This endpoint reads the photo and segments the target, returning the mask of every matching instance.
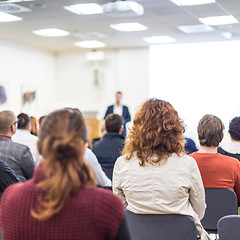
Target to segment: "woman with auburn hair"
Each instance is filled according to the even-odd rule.
[[[39,151],[44,159],[40,165],[35,169],[34,178],[24,183],[12,185],[5,191],[1,201],[0,218],[0,223],[4,240],[25,240],[29,239],[40,240],[51,240],[55,239],[60,240],[76,239],[87,240],[100,240],[129,239],[129,237],[124,218],[124,209],[121,201],[108,190],[96,188],[95,174],[89,165],[85,162],[83,157],[87,146],[87,132],[85,122],[82,114],[79,110],[67,108],[50,113],[43,121],[40,132],[38,145]]]
[[[206,240],[210,238],[203,228],[200,222],[204,215],[205,211],[205,194],[201,176],[196,163],[194,159],[186,154],[184,147],[185,140],[183,136],[184,128],[183,124],[178,115],[177,111],[166,101],[155,99],[149,99],[143,103],[142,107],[136,114],[134,119],[133,126],[127,137],[125,146],[122,152],[123,156],[119,157],[115,164],[113,174],[113,191],[122,201],[127,209],[132,212],[139,214],[179,214],[192,216],[195,220],[199,235],[202,240]]]

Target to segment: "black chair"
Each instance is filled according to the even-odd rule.
[[[219,240],[239,240],[240,238],[240,216],[234,215],[227,215],[229,216],[222,217],[219,221],[217,225],[219,237]]]
[[[205,188],[206,203],[207,205],[206,211],[204,217],[201,221],[202,224],[205,230],[209,233],[213,233],[217,234],[217,224],[219,220],[223,217],[227,215],[238,215],[238,206],[237,197],[235,193],[232,189],[226,188]]]
[[[193,218],[189,216],[184,215],[172,214],[136,214],[126,210],[126,219],[131,237],[132,239],[137,240],[197,240],[197,232],[195,222]]]

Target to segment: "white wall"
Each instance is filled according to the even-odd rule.
[[[2,40],[0,40],[0,84],[2,83],[7,86],[8,100],[8,104],[5,106],[1,106],[1,110],[6,107],[11,110],[18,114],[21,110],[21,89],[23,85],[30,85],[36,86],[37,90],[37,101],[36,108],[30,110],[29,115],[33,115],[38,117],[42,115],[47,113],[53,109],[52,104],[55,100],[55,55],[49,52],[19,44]]]
[[[85,111],[99,111],[99,118],[102,118],[106,109],[107,105],[114,103],[115,92],[120,89],[123,93],[123,103],[129,106],[132,116],[135,111],[136,107],[149,97],[149,90],[148,49],[132,49],[130,50],[118,50],[104,51],[105,59],[98,64],[86,61],[85,52],[73,52],[61,53],[57,55],[57,86],[56,88],[58,104],[59,107],[68,106],[73,106]],[[100,85],[94,85],[94,70],[97,66],[102,77]]]
[[[23,85],[29,85],[37,87],[37,103],[36,108],[24,112],[38,117],[58,108],[67,106],[76,107],[84,111],[99,111],[99,118],[102,118],[106,109],[107,105],[114,103],[115,92],[119,90],[123,91],[123,103],[129,106],[131,112],[134,113],[137,106],[149,97],[148,49],[117,50],[105,51],[105,60],[99,63],[88,62],[85,57],[86,52],[78,51],[55,54],[47,51],[11,42],[0,40],[0,82],[7,86],[8,97],[8,104],[0,106],[0,110],[7,109],[13,110],[17,114],[25,109],[21,109],[21,89]],[[99,69],[100,83],[94,84],[94,69]]]

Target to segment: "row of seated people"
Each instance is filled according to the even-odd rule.
[[[222,161],[217,161],[216,156],[223,156],[217,153],[217,148],[223,136],[223,125],[220,119],[212,115],[205,115],[199,122],[198,131],[200,143],[200,151],[188,157],[184,149],[185,141],[183,136],[184,126],[177,113],[170,103],[156,99],[150,99],[144,102],[139,112],[135,116],[133,126],[127,137],[123,150],[123,156],[119,157],[115,164],[113,174],[113,192],[115,196],[110,191],[96,188],[96,174],[86,158],[86,152],[92,152],[87,147],[87,137],[86,126],[80,110],[67,108],[49,114],[44,120],[41,127],[38,142],[38,149],[43,159],[36,169],[33,178],[25,183],[15,184],[6,189],[2,197],[0,216],[0,222],[4,239],[78,239],[80,233],[82,239],[130,239],[124,216],[124,205],[130,212],[146,214],[157,213],[164,214],[173,213],[193,216],[201,239],[210,239],[200,222],[205,212],[205,199],[204,186],[210,174],[213,180],[207,187],[224,187],[234,189],[239,199],[240,169],[240,162],[232,157],[220,157]],[[14,132],[16,118],[8,122],[8,126]],[[4,132],[2,137],[7,138],[8,133]],[[201,157],[210,156],[205,160]],[[203,175],[201,168],[206,172]],[[18,155],[23,151],[19,151]]]

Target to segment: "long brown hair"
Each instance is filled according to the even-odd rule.
[[[185,129],[182,122],[179,117],[177,112],[170,103],[162,100],[156,99],[149,99],[143,103],[142,107],[136,114],[134,119],[133,126],[128,135],[126,141],[122,154],[125,155],[126,153],[126,159],[130,160],[134,153],[139,158],[139,162],[140,166],[144,166],[145,162],[149,162],[154,163],[161,162],[167,159],[167,157],[174,153],[178,154],[179,156],[184,153],[184,145],[185,141],[183,135]]]
[[[39,220],[46,220],[61,210],[69,198],[70,194],[79,187],[95,187],[96,183],[95,176],[92,170],[84,160],[83,156],[84,154],[85,144],[87,141],[87,132],[85,122],[82,113],[76,109],[65,108],[54,112],[48,115],[44,120],[40,130],[38,147],[40,152],[44,159],[41,166],[46,178],[37,184],[37,187],[43,190],[44,194],[39,203],[38,208],[30,210],[33,217]]]

